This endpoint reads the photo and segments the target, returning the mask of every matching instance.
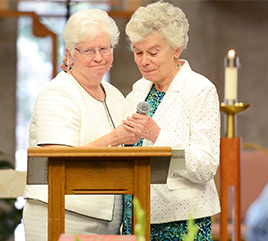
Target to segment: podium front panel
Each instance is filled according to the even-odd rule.
[[[85,159],[84,161],[65,161],[66,183],[66,194],[119,194],[133,194],[133,185],[134,187],[133,179],[134,181],[133,172],[134,166],[133,161],[90,161],[90,162]]]

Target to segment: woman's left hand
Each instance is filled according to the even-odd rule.
[[[128,117],[122,122],[127,130],[141,137],[142,138],[149,140],[155,143],[156,140],[159,134],[161,129],[158,125],[148,114],[144,115],[136,113],[135,113]]]
[[[68,69],[67,61],[67,57],[65,55],[63,59],[63,64],[60,65],[61,69],[66,72],[70,69]]]

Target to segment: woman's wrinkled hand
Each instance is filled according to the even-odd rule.
[[[118,146],[119,145],[123,144],[132,145],[140,140],[140,137],[134,133],[127,130],[123,124],[121,124],[113,131],[114,137],[118,142]]]
[[[135,113],[131,115],[133,116],[128,116],[124,121],[123,119],[123,123],[126,129],[130,132],[140,137],[151,141],[152,141],[154,144],[159,134],[161,129],[155,121],[148,115],[144,115],[136,113]]]
[[[66,72],[69,70],[67,63],[67,58],[65,55],[63,59],[63,64],[60,65],[61,69]]]

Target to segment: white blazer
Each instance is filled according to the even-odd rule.
[[[154,144],[148,140],[144,140],[143,146],[170,146],[173,148],[185,149],[186,166],[186,170],[169,170],[167,181],[166,185],[155,184],[151,185],[151,223],[156,223],[171,222],[179,220],[188,220],[191,214],[195,218],[200,218],[210,216],[220,212],[219,200],[213,177],[216,173],[219,163],[220,121],[218,95],[215,86],[205,77],[192,71],[187,61],[184,61],[182,68],[175,77],[153,117],[161,129],[159,136]],[[133,85],[133,90],[127,97],[127,108],[126,113],[129,115],[136,111],[136,107],[139,102],[145,100],[152,86],[152,82],[142,78]]]
[[[62,71],[40,91],[35,104],[30,126],[30,130],[29,143],[31,147],[43,144],[56,144],[74,146],[82,146],[112,131],[113,127],[107,116],[103,103],[95,99],[87,93],[77,81],[70,75]],[[65,198],[65,209],[76,213],[91,217],[108,221],[112,221],[114,214],[114,195],[67,195]],[[114,123],[116,127],[121,123],[124,116],[124,111],[125,99],[121,92],[109,83],[102,81],[104,87],[106,92],[106,101]],[[24,197],[27,198],[41,201],[47,203],[48,201],[48,189],[47,185],[27,185],[25,190]]]

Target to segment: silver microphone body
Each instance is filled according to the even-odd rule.
[[[139,102],[137,106],[137,111],[135,112],[141,114],[145,115],[148,114],[150,110],[150,106],[147,102],[143,101],[141,102]]]

